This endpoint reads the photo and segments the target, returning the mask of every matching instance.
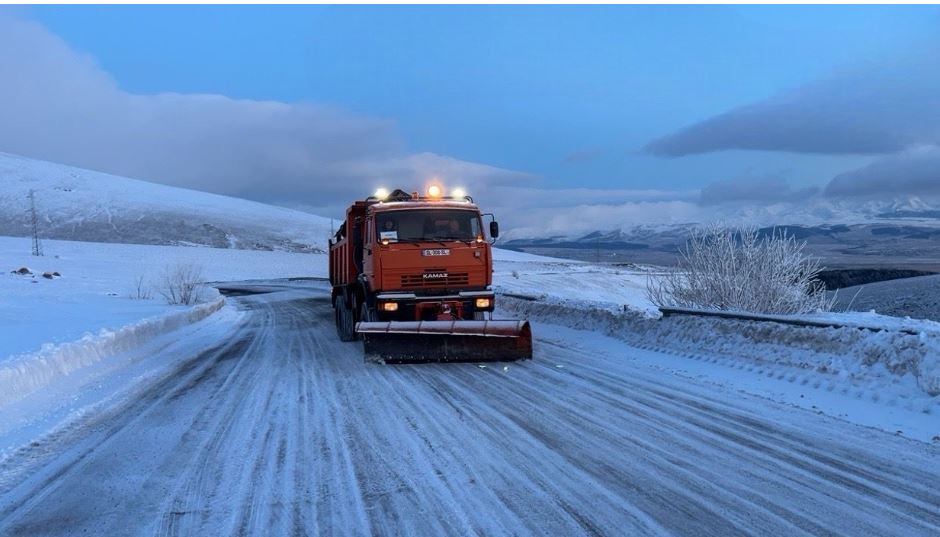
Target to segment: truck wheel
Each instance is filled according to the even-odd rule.
[[[355,330],[355,320],[351,308],[347,307],[344,300],[341,300],[337,308],[337,330],[340,340],[346,342],[356,341],[357,337]]]
[[[334,304],[334,318],[337,335],[342,341],[343,339],[342,325],[343,326],[340,310],[340,306],[338,304]]]

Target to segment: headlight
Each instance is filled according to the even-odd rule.
[[[489,298],[477,298],[475,301],[476,309],[486,309],[492,307],[492,300]]]
[[[386,302],[381,304],[381,309],[384,311],[389,312],[393,312],[398,310],[398,303],[392,302]]]

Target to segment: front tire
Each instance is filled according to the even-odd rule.
[[[337,332],[340,340],[344,342],[350,342],[358,339],[355,329],[355,320],[352,309],[346,305],[345,299],[340,299],[336,301],[335,313]]]

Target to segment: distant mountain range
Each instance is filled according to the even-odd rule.
[[[864,266],[940,270],[940,217],[933,215],[938,212],[932,209],[919,211],[898,211],[880,214],[879,219],[867,223],[765,226],[757,229],[762,236],[782,232],[806,243],[807,252],[821,257],[827,265],[837,267],[851,267]],[[503,248],[538,254],[592,261],[673,264],[681,247],[685,244],[692,225],[636,226],[632,228],[592,232],[576,238],[558,237],[506,240],[499,244]]]
[[[880,218],[884,218],[889,219],[893,218],[922,219],[940,219],[940,210],[936,209],[924,209],[920,210],[900,209],[896,209],[889,212],[884,212],[877,215]]]
[[[31,159],[0,153],[0,235],[28,236],[31,232],[29,192],[33,190],[41,238],[103,242],[204,246],[222,248],[308,252],[325,251],[332,224],[329,219],[307,213],[240,199],[162,185]]]

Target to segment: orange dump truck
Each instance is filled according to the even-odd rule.
[[[483,216],[471,198],[460,192],[445,197],[439,185],[432,185],[424,195],[399,190],[389,193],[382,190],[362,201],[357,201],[348,208],[344,222],[330,241],[329,270],[337,332],[342,341],[363,340],[366,357],[387,361],[462,361],[526,359],[532,356],[531,329],[527,321],[491,319],[496,299],[492,289],[492,247],[484,232]],[[498,235],[498,224],[491,220],[488,235],[494,240]]]

